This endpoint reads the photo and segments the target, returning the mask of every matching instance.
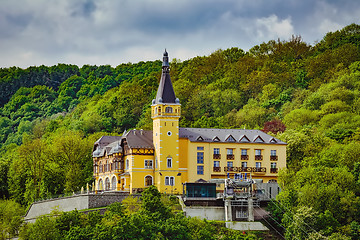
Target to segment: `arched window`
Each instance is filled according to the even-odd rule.
[[[173,111],[172,107],[166,107],[165,110],[166,113],[172,113]]]
[[[98,183],[98,190],[103,190],[103,182],[101,178]]]
[[[146,176],[145,179],[145,186],[149,186],[153,185],[153,180],[152,176]]]
[[[115,176],[113,176],[111,182],[111,188],[112,190],[116,190],[117,181]]]
[[[105,183],[105,190],[110,190],[110,182],[109,178],[106,178]]]

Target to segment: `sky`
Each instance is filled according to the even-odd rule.
[[[165,47],[169,53],[170,59],[176,58],[182,61],[198,56],[206,56],[219,49],[237,47],[246,51],[255,46],[271,40],[289,40],[292,35],[300,35],[307,44],[314,45],[324,37],[326,33],[338,30],[352,23],[360,24],[360,0],[355,0],[1,0],[0,9],[0,68],[15,66],[23,68],[42,65],[51,66],[59,63],[74,64],[80,67],[86,64],[95,65],[110,65],[114,67],[122,63],[161,60]]]

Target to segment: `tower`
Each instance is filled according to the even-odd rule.
[[[151,114],[153,121],[153,141],[155,149],[155,181],[154,183],[158,188],[160,192],[177,193],[182,191],[181,176],[179,172],[179,122],[181,106],[178,98],[176,98],[169,73],[169,61],[168,54],[165,49],[163,56],[162,73],[156,97],[152,102],[151,109]]]

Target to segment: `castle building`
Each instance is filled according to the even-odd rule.
[[[214,179],[237,178],[244,178],[261,179],[264,183],[277,181],[278,170],[286,167],[286,143],[259,130],[237,129],[182,128],[179,127],[179,119],[181,115],[181,105],[179,99],[175,95],[169,72],[169,60],[166,50],[163,56],[162,73],[156,97],[152,102],[151,109],[151,116],[153,120],[153,130],[135,130],[125,131],[122,136],[103,136],[94,143],[93,154],[93,160],[95,184],[95,189],[99,191],[126,191],[131,193],[138,192],[151,185],[155,185],[162,193],[182,193],[184,183]]]

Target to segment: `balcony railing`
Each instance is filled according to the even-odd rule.
[[[221,159],[221,154],[213,154],[213,159]]]
[[[221,172],[221,167],[213,167],[213,172]]]
[[[249,156],[247,155],[241,155],[241,160],[249,160]]]
[[[252,170],[252,168],[250,167],[242,167],[241,170],[241,172],[251,172]]]
[[[278,168],[270,168],[270,173],[278,173]]]
[[[278,160],[278,156],[274,155],[272,156],[270,156],[270,160],[273,161],[277,161]]]
[[[259,173],[265,173],[266,172],[266,168],[264,167],[254,167],[252,170],[252,172]]]
[[[232,154],[227,154],[227,160],[234,160],[234,155]]]
[[[263,160],[263,156],[261,155],[255,155],[255,160]]]
[[[253,168],[251,167],[224,167],[224,171],[227,172],[252,172],[253,170]]]

